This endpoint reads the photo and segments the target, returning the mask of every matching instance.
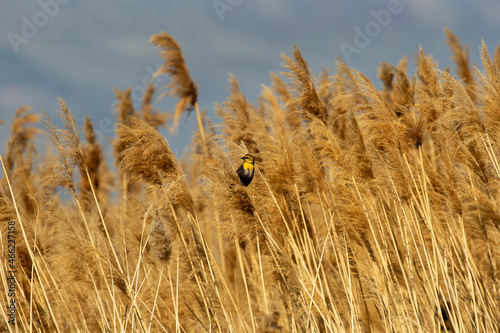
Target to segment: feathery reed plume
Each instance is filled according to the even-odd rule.
[[[123,124],[129,126],[134,118],[138,118],[139,117],[138,113],[134,109],[132,97],[131,98],[132,87],[122,91],[115,88],[114,90],[117,101],[114,111],[117,124]],[[123,201],[127,201],[126,196],[130,193],[137,194],[140,190],[139,185],[132,183],[119,170],[118,176],[120,185],[122,190],[122,194],[124,197]],[[114,138],[112,142],[115,164],[119,169],[122,157],[122,152],[125,148],[122,141],[116,138]],[[150,118],[147,111],[142,113],[144,118]],[[150,98],[149,93],[145,93],[143,98]]]
[[[378,78],[382,81],[384,87],[384,91],[385,93],[389,93],[391,91],[393,83],[394,74],[393,69],[391,65],[385,62],[383,62],[379,65],[378,70],[378,75],[377,73]]]
[[[164,222],[164,217],[160,215],[160,211],[156,210],[155,211],[152,217],[153,219],[149,236],[149,243],[153,252],[160,261],[167,264],[171,256],[172,250],[172,242],[175,235],[169,225]]]
[[[298,47],[294,44],[292,52],[293,59],[283,54],[281,56],[283,60],[282,66],[289,70],[289,72],[282,72],[283,75],[290,80],[289,86],[290,90],[293,95],[293,99],[289,99],[286,103],[287,106],[293,110],[299,110],[305,113],[309,113],[319,118],[321,121],[326,122],[327,114],[326,104],[320,99],[315,87],[315,80],[307,63],[303,57]]]
[[[81,170],[80,184],[79,189],[84,199],[83,201],[87,209],[90,202],[93,201],[93,192],[96,195],[99,202],[105,203],[108,198],[108,195],[113,184],[113,176],[109,170],[103,157],[103,148],[98,141],[93,126],[92,122],[89,117],[85,117],[84,125],[82,131],[87,143],[82,146],[83,153],[87,170],[90,176],[90,181],[87,177],[84,170]]]
[[[134,110],[133,103],[131,95],[132,87],[122,91],[115,88],[114,90],[117,101],[114,112],[117,123],[128,125],[131,123],[131,118],[137,118],[138,116],[137,112]],[[122,152],[124,148],[119,140],[114,140],[113,143],[115,158],[117,165],[119,165]]]
[[[337,71],[334,82],[337,93],[335,97],[336,113],[341,120],[340,122],[335,122],[331,128],[334,135],[344,142],[349,144],[349,146],[344,154],[344,158],[346,162],[346,167],[350,165],[352,176],[358,176],[365,179],[373,179],[373,165],[366,146],[366,140],[357,119],[357,113],[353,111],[357,105],[362,105],[367,102],[367,98],[362,94],[358,94],[360,90],[355,77],[346,64],[342,59],[338,58],[336,63],[337,67]]]
[[[442,88],[439,84],[438,74],[435,69],[432,58],[427,56],[421,47],[420,47],[416,62],[418,80],[416,86],[416,90],[419,97],[418,104],[418,109],[422,112],[426,122],[432,127],[440,116],[444,113],[442,101],[440,99],[443,93]]]
[[[266,112],[266,111],[272,114],[276,117],[279,122],[280,126],[281,127],[285,128],[286,122],[285,115],[280,105],[279,101],[277,97],[274,93],[272,89],[265,85],[261,85],[262,91],[259,97],[260,108]]]
[[[286,114],[287,123],[291,128],[293,130],[299,129],[301,125],[301,122],[297,112],[292,105],[288,105],[287,102],[293,99],[288,89],[286,84],[279,75],[275,73],[271,73],[270,76],[273,90],[277,95],[282,105],[286,105],[288,110]]]
[[[11,125],[11,135],[7,143],[6,150],[6,166],[9,171],[12,171],[14,167],[16,159],[22,158],[22,153],[27,149],[31,141],[39,132],[38,128],[28,125],[34,124],[40,121],[40,115],[29,113],[32,107],[26,106],[18,108],[15,114],[14,119]],[[19,163],[18,167],[22,167],[24,163]],[[33,145],[31,149],[35,149]]]
[[[405,58],[403,58],[402,63],[395,67],[387,63],[380,63],[378,75],[379,79],[381,79],[384,85],[383,95],[387,100],[398,117],[409,113],[409,109],[414,103],[414,92],[415,80],[410,80],[407,75],[406,72]]]
[[[256,156],[256,162],[260,161],[258,156],[259,150],[255,135],[255,122],[256,118],[252,116],[255,111],[254,107],[249,103],[247,101],[244,95],[241,91],[238,83],[234,75],[229,74],[230,88],[230,95],[227,100],[222,105],[218,104],[213,105],[216,111],[216,115],[223,120],[221,126],[222,128],[221,133],[224,138],[225,136],[226,141],[239,145],[243,144],[246,147],[247,151]],[[235,147],[233,144],[229,147]]]
[[[484,105],[484,121],[489,133],[497,140],[500,138],[500,134],[497,130],[500,126],[500,92],[498,88],[500,85],[500,69],[490,58],[487,46],[483,40],[481,50],[481,59],[484,69],[484,73],[476,70],[481,84],[482,94],[482,102]]]
[[[32,126],[40,121],[40,115],[29,113],[30,107],[24,106],[17,110],[11,125],[11,134],[7,142],[5,156],[5,166],[7,171],[12,178],[13,185],[20,202],[23,206],[23,210],[33,218],[36,213],[36,183],[39,179],[33,169],[35,160],[37,153],[34,141],[35,136],[41,131],[37,128]]]
[[[249,111],[250,121],[253,125],[251,129],[254,140],[258,148],[256,149],[259,153],[257,160],[259,167],[265,175],[269,186],[275,191],[280,194],[293,192],[293,185],[297,182],[295,169],[293,144],[291,140],[293,137],[287,130],[286,124],[282,120],[282,109],[278,110],[266,109],[263,118],[257,113],[253,111]],[[280,110],[280,113],[275,112]]]
[[[57,130],[54,126],[48,114],[42,109],[46,131],[46,135],[58,152],[59,154],[53,161],[49,161],[47,167],[51,172],[47,173],[44,180],[45,186],[56,188],[59,186],[71,190],[76,196],[76,191],[73,184],[74,166],[74,162],[70,156],[68,156],[68,148],[64,140],[61,136],[63,130]],[[74,156],[75,149],[70,149],[70,150]],[[67,140],[69,135],[66,135]]]
[[[395,111],[397,115],[408,114],[412,112],[412,108],[415,106],[415,88],[416,82],[414,77],[410,79],[406,72],[406,66],[404,63],[400,63],[395,69],[395,81],[393,85],[392,96],[391,98],[394,104]]]
[[[316,161],[320,162],[322,166],[328,166],[334,169],[345,171],[346,169],[343,153],[340,142],[331,131],[327,128],[325,124],[315,117],[309,115],[309,119],[305,117],[307,124],[304,130],[306,133],[304,136],[309,143],[312,151],[316,158]]]
[[[479,135],[485,132],[485,125],[476,104],[467,92],[466,88],[460,85],[461,84],[448,73],[444,72],[442,73],[443,81],[442,85],[445,90],[454,92],[448,99],[450,102],[450,107],[445,114],[441,117],[440,122],[452,126],[452,130],[459,134],[458,138],[464,142],[468,146],[477,148],[478,144],[471,143],[474,141],[479,140]]]
[[[397,114],[393,111],[381,92],[376,89],[371,80],[361,73],[348,67],[341,59],[338,64],[339,68],[339,74],[336,78],[344,83],[348,89],[344,94],[342,102],[350,103],[349,112],[352,112],[363,139],[363,146],[368,154],[371,161],[371,166],[373,173],[378,175],[374,180],[385,182],[389,181],[395,184],[395,189],[399,195],[405,196],[409,196],[409,192],[408,175],[405,171],[402,155],[401,135],[398,130]]]
[[[46,134],[48,138],[59,153],[59,160],[49,163],[49,167],[58,172],[48,173],[45,180],[46,184],[59,185],[70,190],[76,197],[76,190],[73,182],[74,170],[76,166],[86,177],[89,171],[85,155],[81,145],[79,133],[74,118],[63,99],[59,97],[58,101],[60,109],[57,115],[63,120],[65,129],[56,129],[53,124],[48,114],[42,110],[44,117],[44,121],[47,132]]]
[[[156,89],[156,87],[150,82],[147,86],[143,96],[141,108],[141,115],[142,119],[155,128],[166,127],[166,123],[169,118],[169,113],[165,112],[159,112],[155,111],[154,106],[153,108],[152,102]]]
[[[176,158],[166,141],[157,130],[142,120],[136,118],[131,120],[131,125],[117,124],[116,133],[120,141],[124,148],[122,154],[120,168],[127,173],[132,181],[136,181],[141,180],[154,188],[162,187],[164,184],[170,186],[172,197],[165,198],[175,203],[184,205],[188,211],[192,211],[192,198],[189,192],[185,178]]]
[[[403,71],[406,73],[408,69],[408,58],[406,54],[404,54],[402,58],[400,60],[397,66],[398,67]]]
[[[297,48],[283,61],[289,72],[283,78],[273,73],[254,107],[245,96],[234,76],[230,75],[230,96],[215,109],[222,121],[217,129],[207,120],[204,126],[207,136],[194,132],[190,153],[180,164],[157,128],[165,124],[166,116],[152,108],[155,87],[152,81],[146,89],[140,110],[134,110],[130,89],[115,92],[117,170],[105,171],[104,147],[87,118],[80,133],[64,101],[59,100],[63,128],[56,128],[44,111],[47,135],[55,147],[57,163],[35,164],[46,158],[34,150],[37,117],[21,107],[13,119],[11,136],[0,159],[3,175],[0,181],[0,247],[5,254],[0,266],[0,299],[10,303],[15,290],[16,324],[21,330],[47,332],[86,331],[197,332],[201,331],[308,332],[412,332],[429,331],[500,332],[499,296],[500,228],[500,50],[491,59],[484,42],[480,51],[484,69],[475,68],[473,82],[442,69],[421,49],[416,55],[416,75],[409,74],[406,56],[395,66],[383,62],[378,69],[384,87],[378,89],[366,75],[337,60],[335,77],[323,69],[316,79]],[[236,169],[245,153],[255,155],[255,175],[249,187],[240,185]],[[459,70],[468,67],[467,51],[453,34],[446,34]],[[1,310],[0,332],[16,330],[7,322],[10,310]],[[119,184],[108,182],[112,171],[118,174]],[[57,186],[64,186],[71,196],[58,195]]]
[[[493,59],[494,61],[494,63],[498,71],[499,70],[500,72],[500,45],[498,45],[495,50]]]
[[[434,97],[441,93],[439,82],[433,59],[425,54],[422,47],[420,47],[418,56],[416,61],[417,69],[417,74],[419,79],[421,83],[421,87],[425,93],[429,96]]]
[[[164,181],[172,181],[177,179],[178,175],[176,165],[176,160],[167,143],[159,133],[152,127],[142,120],[137,119],[131,119],[130,126],[119,124],[116,129],[117,136],[124,147],[122,153],[121,167],[136,180],[142,180],[151,185],[162,185]]]
[[[190,76],[189,71],[185,63],[185,60],[180,47],[176,40],[171,36],[164,32],[152,36],[150,42],[162,50],[160,54],[165,61],[155,74],[154,73],[153,79],[157,76],[162,74],[169,75],[171,80],[169,84],[164,87],[170,89],[163,94],[166,95],[172,95],[181,99],[180,104],[183,107],[180,109],[181,115],[186,106],[190,105],[194,106],[197,100],[197,88],[195,82],[193,82]]]
[[[152,79],[159,75],[168,75],[171,81],[164,87],[168,90],[158,97],[161,98],[166,95],[171,95],[180,99],[177,103],[171,131],[174,132],[177,130],[180,119],[185,110],[189,110],[190,106],[195,108],[197,115],[199,129],[203,139],[205,138],[203,129],[201,115],[199,111],[197,100],[198,96],[198,89],[196,84],[191,78],[181,48],[175,39],[167,33],[163,32],[151,37],[150,42],[162,50],[160,54],[164,60],[163,64],[153,76]]]
[[[238,82],[235,76],[231,73],[229,73],[229,81],[230,85],[229,92],[230,90],[230,95],[228,99],[233,110],[237,113],[241,113],[244,118],[248,120],[248,109],[255,109],[247,100],[245,96],[241,90]]]
[[[415,78],[409,79],[405,69],[400,64],[394,69],[395,75],[395,79],[393,84],[393,88],[391,92],[392,109],[399,118],[398,128],[397,132],[400,133],[400,145],[403,151],[410,151],[414,148],[419,148],[423,145],[425,136],[427,132],[426,123],[423,114],[415,109],[415,87],[416,83]]]
[[[214,142],[209,148],[209,153],[206,157],[202,157],[199,162],[203,164],[202,173],[203,178],[206,179],[205,187],[211,197],[211,201],[215,208],[216,214],[216,218],[211,224],[216,226],[223,237],[238,242],[245,241],[254,237],[258,224],[254,215],[254,207],[251,199],[248,193],[243,186],[239,185],[240,182],[234,168],[230,164],[220,146]],[[232,187],[231,184],[238,184]]]
[[[115,106],[115,116],[118,123],[127,124],[129,123],[130,119],[139,116],[135,110],[133,105],[133,101],[131,95],[132,91],[132,87],[131,87],[123,91],[115,88],[113,89],[117,100],[117,104]]]
[[[329,70],[324,69],[319,73],[318,84],[318,94],[319,98],[323,103],[327,109],[326,113],[329,114],[329,111],[332,107],[332,102],[334,98],[335,93],[334,89],[334,85],[332,81],[332,77]]]
[[[95,241],[91,234],[89,225],[81,204],[73,181],[74,171],[75,167],[80,170],[82,177],[86,177],[95,203],[101,224],[99,226],[104,232],[110,251],[113,255],[113,259],[111,264],[117,267],[122,274],[123,272],[122,267],[106,225],[104,218],[91,178],[89,168],[81,143],[75,120],[63,99],[59,98],[59,105],[60,107],[59,116],[64,122],[65,129],[55,129],[48,115],[44,111],[46,129],[48,137],[59,153],[59,160],[53,161],[48,165],[55,170],[45,177],[44,183],[49,186],[59,185],[70,192],[73,196],[77,204],[87,232],[90,242],[94,245]],[[86,129],[87,134],[91,137],[91,133]]]
[[[473,73],[469,66],[469,50],[468,46],[462,47],[460,40],[452,31],[445,27],[444,31],[446,35],[446,41],[453,55],[452,59],[455,63],[457,67],[456,71],[460,78],[463,79],[466,86],[467,91],[471,99],[475,99],[475,92],[474,90],[475,86]]]
[[[352,143],[345,156],[346,171],[350,165],[352,176],[358,179],[371,180],[374,178],[374,174],[372,162],[365,145],[365,141],[357,120],[352,112],[348,112],[346,116],[346,141]]]

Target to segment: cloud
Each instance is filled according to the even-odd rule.
[[[275,0],[271,1],[267,0],[257,0],[255,1],[258,11],[269,19],[282,21],[291,19],[295,15],[291,7],[289,2],[285,0]]]
[[[46,90],[44,91],[40,90],[35,87],[22,84],[11,84],[5,83],[0,85],[0,94],[1,108],[0,117],[4,117],[10,120],[11,119],[18,107],[25,105],[38,105],[41,100],[49,101],[49,98]]]
[[[460,17],[466,13],[462,10],[463,4],[453,0],[442,0],[438,1],[432,0],[421,0],[417,1],[407,0],[401,0],[402,5],[409,10],[404,9],[406,14],[412,17],[412,21],[419,22],[426,25],[429,28],[443,29],[443,25],[454,25],[460,21]]]

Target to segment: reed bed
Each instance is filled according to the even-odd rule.
[[[408,73],[406,56],[396,65],[381,63],[378,75],[384,86],[379,90],[369,78],[337,59],[335,72],[313,73],[296,45],[288,56],[283,53],[283,73],[272,74],[258,101],[249,102],[231,74],[228,99],[214,106],[219,122],[215,125],[199,110],[197,98],[198,86],[191,77],[180,47],[173,37],[163,32],[151,38],[165,61],[157,74],[171,78],[165,88],[149,85],[140,109],[134,109],[130,89],[116,92],[116,130],[112,145],[113,157],[105,157],[103,143],[96,135],[91,119],[77,125],[64,99],[59,99],[59,114],[64,126],[55,128],[48,112],[34,113],[27,107],[20,108],[10,123],[12,133],[0,158],[4,176],[0,181],[0,229],[3,258],[0,270],[0,332],[271,332],[500,332],[500,161],[500,48],[491,56],[484,42],[480,48],[482,69],[469,65],[468,50],[450,30],[444,30],[456,69],[442,69],[421,47],[415,58],[416,73]],[[153,107],[156,91],[179,100],[173,116],[173,132],[184,112],[195,111],[199,127],[183,160],[174,155],[158,129],[169,125],[170,115]],[[9,234],[15,224],[15,326],[9,324]],[[240,186],[235,170],[245,152],[256,156],[256,173],[249,187]],[[52,144],[48,152],[39,153],[33,143],[44,134]],[[35,129],[43,121],[45,131]]]

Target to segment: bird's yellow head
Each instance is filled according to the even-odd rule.
[[[252,156],[253,155],[247,154],[240,158],[244,160],[243,167],[248,170],[253,170],[254,168],[254,157]]]

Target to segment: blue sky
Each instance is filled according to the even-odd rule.
[[[248,99],[256,101],[263,84],[269,84],[269,71],[281,72],[281,53],[290,54],[292,44],[297,44],[311,67],[317,73],[323,68],[335,69],[336,56],[345,58],[350,66],[365,73],[376,82],[377,65],[383,61],[395,64],[407,53],[411,64],[420,45],[439,62],[440,67],[452,66],[443,31],[445,25],[458,35],[463,43],[469,45],[471,62],[481,68],[478,47],[484,38],[492,53],[500,41],[500,1],[430,0],[351,1],[219,0],[162,0],[138,1],[126,0],[110,2],[91,0],[0,0],[0,119],[10,120],[16,109],[23,105],[31,105],[37,113],[42,108],[55,119],[58,96],[63,97],[81,127],[85,115],[89,115],[104,138],[114,135],[108,123],[113,120],[114,87],[123,89],[134,86],[135,96],[139,98],[145,81],[149,78],[149,73],[162,63],[156,48],[149,43],[150,36],[161,31],[169,32],[181,45],[191,74],[199,86],[199,104],[215,122],[219,121],[213,116],[213,104],[223,102],[227,96],[229,71],[235,75]],[[183,116],[177,136],[165,134],[174,152],[181,153],[189,142],[197,121],[193,114],[187,119]],[[1,152],[10,131],[8,123],[0,126]],[[175,100],[164,100],[157,104],[158,109],[172,111]],[[347,58],[340,45],[351,45],[358,50]],[[355,36],[361,30],[368,39]]]

